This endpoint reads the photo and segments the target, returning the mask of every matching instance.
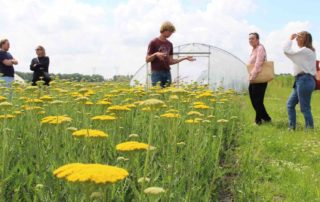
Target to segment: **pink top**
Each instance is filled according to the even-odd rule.
[[[261,72],[263,63],[266,61],[266,51],[263,45],[261,44],[260,44],[255,48],[253,49],[251,55],[250,54],[249,64],[254,64],[254,68],[252,70],[250,74],[250,80],[252,80],[256,78],[259,72]]]

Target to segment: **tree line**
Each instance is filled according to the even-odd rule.
[[[77,73],[69,74],[54,74],[50,73],[50,77],[54,79],[55,78],[63,79],[64,80],[68,80],[76,82],[84,81],[87,82],[103,82],[107,81],[122,82],[129,82],[133,76],[131,75],[115,75],[111,78],[110,79],[106,79],[101,75],[97,74],[89,75],[85,75]],[[15,73],[27,82],[31,82],[32,81],[33,73],[27,72],[22,72],[16,71]]]

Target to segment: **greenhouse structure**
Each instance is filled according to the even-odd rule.
[[[196,58],[196,61],[190,62],[185,61],[175,65],[171,65],[172,82],[178,85],[192,83],[196,82],[200,84],[205,84],[214,90],[220,87],[227,89],[233,89],[237,91],[242,91],[248,88],[248,76],[246,64],[234,55],[220,48],[205,44],[195,43],[190,43],[174,47],[174,58],[177,58],[191,55]],[[131,80],[130,85],[144,85],[147,87],[151,87],[151,72],[150,63],[147,63],[140,67]]]

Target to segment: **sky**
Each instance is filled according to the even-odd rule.
[[[311,32],[313,36],[315,49],[320,50],[320,17],[319,13],[320,1],[310,0],[284,0],[280,1],[272,0],[9,0],[0,0],[1,9],[0,28],[0,38],[9,38],[11,45],[10,52],[19,61],[19,65],[15,67],[16,71],[28,72],[31,59],[36,56],[34,50],[37,45],[43,45],[46,49],[51,61],[50,72],[55,73],[101,74],[107,79],[116,74],[134,74],[140,66],[144,65],[148,42],[158,36],[161,23],[168,20],[175,24],[177,31],[170,39],[175,46],[195,42],[209,44],[224,49],[238,57],[246,63],[252,48],[248,45],[248,33],[256,31],[261,34],[261,43],[266,47],[268,59],[274,61],[276,73],[292,73],[292,64],[284,55],[282,51],[282,44],[288,39],[290,34],[305,30]]]

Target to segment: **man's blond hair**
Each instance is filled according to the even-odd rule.
[[[175,27],[171,22],[167,21],[165,22],[161,25],[160,32],[161,33],[165,32],[166,31],[172,32],[173,34],[176,30]]]

